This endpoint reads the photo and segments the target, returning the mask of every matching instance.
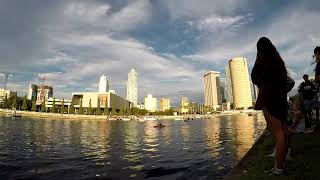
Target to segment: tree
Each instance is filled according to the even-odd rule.
[[[121,116],[125,115],[125,111],[123,107],[122,106],[119,110],[119,113],[117,113]]]
[[[114,106],[111,111],[111,115],[114,115],[112,116],[117,115],[116,108]]]
[[[17,100],[17,95],[13,95],[11,107],[13,109],[17,109],[17,103],[18,105]]]
[[[51,110],[51,113],[56,113],[56,109],[57,111],[56,106],[56,101],[54,97]]]
[[[44,97],[42,104],[41,105],[41,112],[46,112],[46,108],[45,99]]]
[[[83,110],[82,101],[82,97],[80,100],[79,113],[79,114],[83,114]]]
[[[130,116],[131,114],[132,116],[131,109],[131,108],[127,108],[126,115]]]
[[[104,113],[105,117],[107,115],[109,115],[109,107],[108,109],[107,104],[104,109],[103,115]]]
[[[100,98],[98,97],[97,107],[96,111],[96,115],[101,115],[100,101]]]
[[[36,101],[35,99],[32,103],[32,107],[31,110],[35,112],[36,110]]]
[[[69,112],[71,114],[75,114],[75,111],[73,98],[72,98],[70,107]]]
[[[27,101],[27,97],[26,94],[23,98],[22,110],[25,111],[28,109]]]
[[[64,114],[65,112],[64,99],[63,97],[61,108],[61,112],[59,113]]]
[[[91,115],[93,114],[93,110],[91,104],[91,99],[90,97],[89,103],[88,114]]]
[[[7,94],[5,94],[5,98],[3,103],[3,107],[1,107],[5,109],[8,108],[8,99]]]

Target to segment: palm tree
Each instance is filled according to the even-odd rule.
[[[35,112],[36,110],[36,101],[35,99],[32,103],[32,107],[31,110]]]

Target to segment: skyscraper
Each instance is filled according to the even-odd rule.
[[[225,70],[226,76],[226,100],[229,103],[233,103],[233,98],[232,85],[230,76],[230,72],[229,65],[228,65]]]
[[[29,84],[28,94],[27,99],[31,100],[35,100],[37,97],[38,86],[34,84]]]
[[[99,87],[99,93],[101,93],[108,92],[109,90],[109,83],[106,76],[105,75],[101,75],[103,76],[100,76]]]
[[[180,105],[181,107],[180,112],[183,113],[188,113],[189,111],[189,101],[187,97],[183,97],[182,96]]]
[[[170,109],[170,99],[166,98],[161,98],[160,103],[160,111],[165,111],[169,109]]]
[[[233,104],[235,109],[246,108],[248,108],[252,106],[252,100],[250,84],[248,69],[248,67],[246,59],[242,57],[237,57],[239,58],[234,58],[230,60],[229,61],[227,74],[229,74],[229,78],[231,82],[232,94]]]
[[[220,72],[212,71],[210,71],[203,76],[204,80],[204,94],[205,106],[212,106],[221,105],[222,103],[221,93],[220,84]]]
[[[151,112],[155,112],[157,109],[157,99],[150,94],[148,94],[147,97],[145,97],[144,101],[145,109]]]
[[[137,74],[135,70],[134,69],[130,69],[132,70],[128,73],[127,90],[127,100],[129,100],[129,101],[134,103],[135,107],[137,104],[138,95],[137,82]]]

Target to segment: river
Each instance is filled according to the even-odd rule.
[[[186,122],[185,121],[165,120],[139,122],[131,121],[75,120],[43,120],[23,118],[15,119],[0,117],[0,179],[167,179],[220,179],[230,171],[252,146],[255,141],[262,133],[265,128],[265,123],[262,113],[251,116],[239,115],[221,116],[210,119],[199,119]],[[160,122],[166,126],[160,129],[152,127]]]

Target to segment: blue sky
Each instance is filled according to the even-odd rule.
[[[291,0],[274,1],[250,0],[145,0],[59,0],[53,1],[45,0],[41,1],[33,0],[20,1],[16,0],[0,0],[0,72],[14,72],[17,76],[9,81],[8,88],[15,90],[21,95],[27,92],[28,83],[38,83],[37,77],[44,75],[48,77],[47,83],[54,87],[54,95],[58,97],[70,98],[72,92],[79,91],[97,91],[99,76],[104,74],[108,77],[111,89],[115,89],[119,95],[125,97],[127,74],[134,67],[138,73],[139,87],[138,91],[140,102],[147,93],[151,93],[157,97],[170,97],[176,104],[181,96],[186,96],[193,101],[202,102],[203,96],[203,86],[202,75],[206,72],[211,70],[220,71],[222,78],[228,60],[234,57],[242,56],[247,58],[250,72],[256,56],[256,43],[260,36],[268,36],[277,47],[286,64],[291,76],[295,79],[298,86],[304,73],[312,75],[314,67],[311,56],[315,46],[320,44],[320,3],[316,0],[303,1]]]

